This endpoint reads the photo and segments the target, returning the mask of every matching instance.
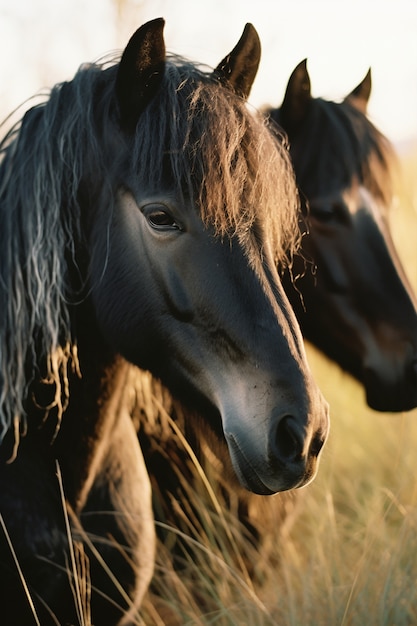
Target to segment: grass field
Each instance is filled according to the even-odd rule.
[[[317,478],[311,485],[292,496],[282,495],[256,501],[255,523],[262,540],[255,546],[233,513],[225,511],[214,481],[212,493],[207,487],[204,476],[191,495],[199,513],[198,518],[185,513],[180,532],[168,529],[166,544],[159,546],[154,584],[142,610],[143,623],[150,625],[188,624],[314,626],[405,626],[417,623],[417,410],[399,415],[375,413],[366,407],[361,387],[308,345],[308,355],[313,372],[331,407],[332,429]],[[416,153],[403,160],[403,176],[392,218],[394,237],[413,286],[417,291],[417,184],[413,177],[417,174],[417,157]],[[174,540],[181,541],[186,549],[182,569],[173,571],[170,552]]]

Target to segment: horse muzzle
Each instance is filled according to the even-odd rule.
[[[366,352],[363,357],[362,366],[362,379],[366,394],[367,403],[372,409],[382,412],[400,412],[412,410],[417,406],[417,325],[414,325],[414,332],[405,337],[398,332],[394,332],[385,324],[379,323],[373,335],[366,345]]]
[[[313,480],[317,472],[320,454],[327,438],[329,426],[327,408],[323,414],[322,426],[314,429],[303,427],[293,415],[286,414],[277,419],[273,419],[262,450],[253,445],[253,439],[249,440],[243,435],[227,432],[225,434],[233,466],[240,482],[244,488],[260,495],[270,495],[290,489],[303,487]]]
[[[363,378],[366,394],[366,399],[369,406],[374,410],[382,412],[398,412],[409,411],[417,407],[417,359],[406,363],[405,367],[393,366],[387,371],[380,366],[375,368],[369,367],[365,368]]]

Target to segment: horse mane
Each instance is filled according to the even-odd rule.
[[[322,180],[327,189],[332,179],[337,184],[343,183],[347,188],[355,178],[371,192],[373,196],[381,202],[382,207],[389,207],[392,201],[393,189],[392,175],[395,158],[393,149],[388,139],[376,128],[365,114],[346,100],[340,103],[325,100],[321,98],[315,98],[311,100],[308,118],[305,122],[311,129],[303,135],[302,154],[296,163],[297,179],[300,187],[310,195],[321,195],[319,186]],[[344,180],[340,181],[340,171],[344,172]],[[338,175],[332,175],[336,168]]]
[[[57,428],[69,398],[68,375],[71,369],[79,373],[76,336],[71,319],[71,305],[84,297],[88,279],[79,267],[78,250],[86,245],[83,229],[80,185],[100,173],[98,186],[106,185],[107,214],[101,210],[100,219],[109,220],[117,192],[111,170],[122,165],[112,150],[107,150],[118,129],[114,88],[118,59],[81,66],[72,81],[58,84],[7,133],[0,145],[0,300],[2,307],[0,326],[0,443],[10,431],[14,440],[12,457],[16,452],[20,434],[26,432],[28,411],[31,401],[31,384],[38,379],[54,387],[53,400],[45,409],[47,413],[54,406],[57,411]],[[140,116],[134,137],[122,137],[124,142],[131,142],[130,169],[138,189],[161,190],[171,182],[180,196],[193,200],[206,224],[222,237],[237,235],[246,246],[256,226],[263,230],[277,261],[284,264],[299,245],[298,198],[286,146],[271,135],[261,116],[250,111],[246,103],[230,90],[220,86],[214,74],[178,57],[169,56],[160,90]],[[117,147],[130,145],[119,140]],[[74,271],[77,275],[77,289],[74,285]]]

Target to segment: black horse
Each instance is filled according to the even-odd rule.
[[[293,269],[293,274],[299,274],[295,289],[291,278],[286,281],[285,288],[295,311],[304,336],[364,384],[368,405],[379,411],[404,411],[417,407],[417,315],[416,300],[401,264],[390,233],[388,213],[392,200],[393,149],[388,141],[367,118],[366,111],[371,89],[371,73],[340,103],[312,97],[306,61],[302,61],[295,69],[290,77],[281,107],[266,112],[287,132],[298,185],[309,205],[308,230],[302,239],[302,253]],[[305,270],[305,260],[313,261],[316,271]]]
[[[45,102],[32,108],[2,140],[0,174],[0,420],[1,430],[0,509],[3,532],[0,544],[0,593],[2,621],[7,624],[128,623],[133,621],[152,573],[154,538],[149,485],[132,417],[138,411],[137,366],[150,371],[192,412],[197,413],[225,451],[242,486],[263,495],[307,484],[313,477],[328,428],[327,407],[308,370],[300,331],[276,271],[298,246],[298,199],[288,152],[267,129],[262,118],[248,112],[245,101],[258,67],[261,49],[255,29],[248,24],[238,44],[213,72],[165,53],[162,18],[143,25],[133,36],[118,63],[82,66],[72,81],[55,86]]]

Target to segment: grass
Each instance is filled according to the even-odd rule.
[[[192,625],[299,626],[406,626],[417,623],[417,410],[399,415],[376,413],[366,407],[362,387],[308,345],[308,357],[316,378],[331,407],[332,429],[317,478],[311,485],[289,497],[284,494],[271,498],[255,499],[255,525],[262,540],[255,546],[249,533],[224,506],[215,478],[210,480],[214,493],[210,493],[201,477],[188,493],[199,515],[184,510],[179,529],[167,528],[165,543],[160,542],[153,586],[140,612],[147,625]],[[393,234],[411,282],[417,291],[417,188],[412,176],[416,170],[417,154],[403,161],[403,176],[392,218]],[[181,569],[173,570],[171,556],[172,546],[179,544],[184,548]],[[181,503],[172,503],[178,507],[181,517]]]

